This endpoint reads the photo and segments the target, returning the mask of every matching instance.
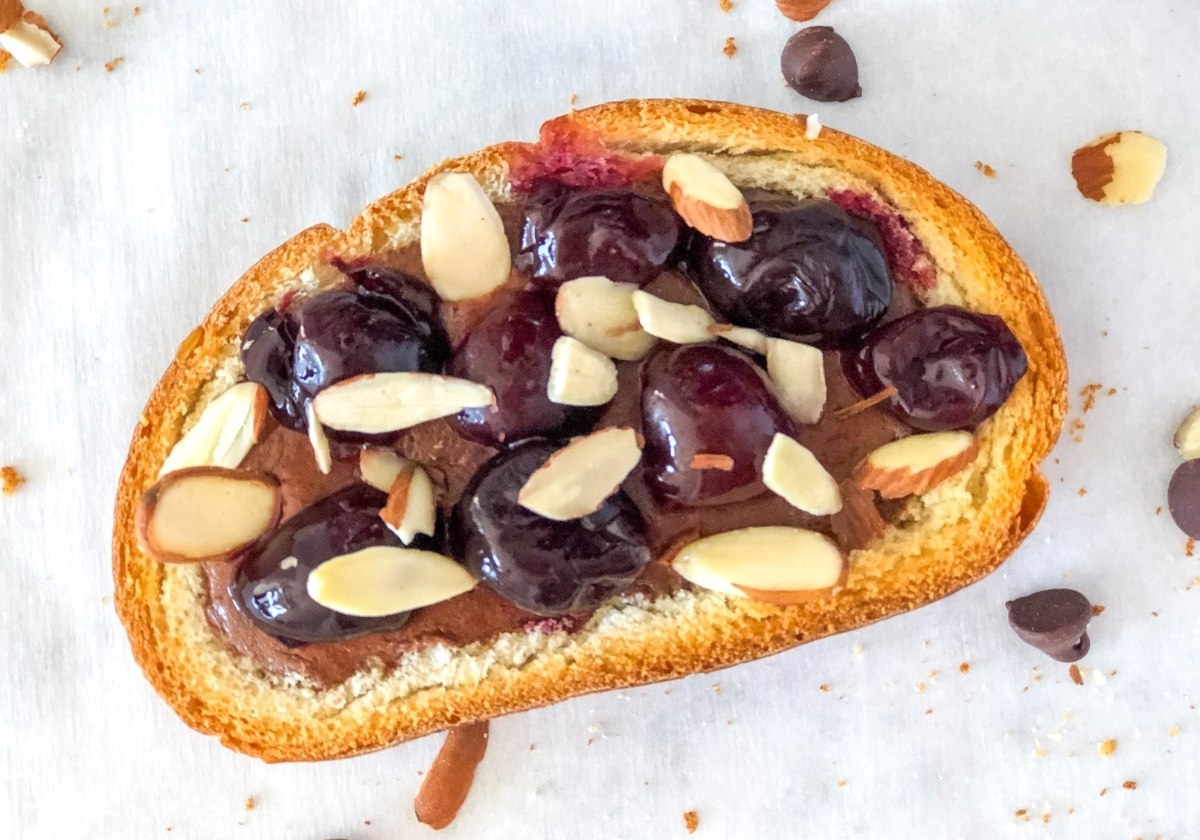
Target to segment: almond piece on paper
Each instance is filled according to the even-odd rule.
[[[161,562],[196,562],[229,559],[252,544],[279,522],[282,514],[282,493],[278,480],[270,474],[199,465],[173,471],[146,490],[139,502],[136,518],[138,538],[143,549]]]
[[[961,471],[973,462],[978,452],[978,445],[972,433],[965,431],[948,431],[913,435],[884,445],[871,452],[854,470],[854,479],[861,487],[878,491],[883,498],[892,499],[924,494]]]
[[[458,301],[486,296],[505,284],[511,271],[511,248],[497,210],[474,176],[464,172],[447,172],[434,175],[426,185],[421,217],[420,248],[423,266],[431,284],[444,301]]]
[[[8,54],[24,67],[50,65],[63,46],[49,30],[44,19],[38,14],[24,10],[21,3],[14,0],[0,0],[0,51]]]
[[[724,242],[740,242],[749,238],[752,231],[751,211],[741,192],[726,175],[705,159],[693,154],[674,154],[667,159],[662,172],[663,187],[670,197],[677,212],[689,226],[703,234]]]
[[[609,427],[576,439],[555,453],[526,480],[518,495],[519,504],[543,517],[559,521],[581,518],[595,512],[614,493],[641,459],[641,448],[633,428]]]
[[[406,612],[448,600],[473,589],[478,583],[464,567],[449,557],[430,551],[392,546],[373,546],[327,560],[311,572],[306,583],[307,592],[314,601],[336,612],[357,617],[377,617]]]

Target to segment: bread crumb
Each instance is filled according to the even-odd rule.
[[[996,170],[991,166],[979,160],[977,160],[974,165],[977,170],[982,173],[985,177],[992,178],[996,178]]]
[[[528,746],[530,751],[534,751],[536,748],[536,744],[532,743]]]
[[[140,15],[142,10],[140,6],[133,6],[132,13],[135,17]]]
[[[1051,820],[1051,813],[1044,813],[1041,818],[1044,824],[1048,824]]]
[[[115,71],[124,61],[124,57],[117,57],[104,64],[105,70],[110,73]]]
[[[1117,747],[1117,740],[1112,738],[1102,741],[1097,747],[1099,755],[1102,757],[1107,758],[1113,755]]]
[[[732,59],[738,50],[735,40],[733,36],[728,36],[722,51],[726,56],[728,58]]]
[[[831,689],[828,684],[823,683],[817,687],[821,692],[827,692]]]
[[[1185,556],[1190,557],[1194,556],[1195,542],[1194,538],[1188,538],[1185,544]]]
[[[720,696],[722,692],[722,688],[720,683],[714,683],[712,686],[715,695]]]
[[[847,780],[843,778],[838,780],[836,784],[838,788],[843,788],[847,786]]]
[[[1077,494],[1081,497],[1086,496],[1088,491],[1086,487],[1080,487]]]
[[[1084,686],[1084,680],[1079,668],[1076,664],[1071,664],[1068,670],[1069,675],[1072,681],[1077,685]]]
[[[395,154],[394,153],[393,158],[395,161],[399,161],[404,159],[404,156],[401,154]]]
[[[578,102],[578,97],[576,93],[571,93],[569,100],[569,105],[573,106]]]
[[[697,830],[699,823],[699,818],[697,813],[694,809],[683,813],[683,819],[685,828],[689,834],[693,834]]]
[[[10,465],[0,467],[0,490],[5,495],[13,495],[26,481],[25,477],[14,467]]]
[[[100,10],[102,11],[102,16],[106,17],[109,15],[110,11],[110,7],[104,7]]]
[[[1096,604],[1092,606],[1092,613],[1093,617],[1101,615],[1105,610],[1105,606],[1103,605]]]
[[[0,50],[0,75],[7,71],[11,55],[4,50]]]
[[[1015,810],[1014,815],[1017,817],[1027,822],[1029,819],[1026,808],[1022,808]]]
[[[1096,395],[1104,386],[1100,383],[1089,383],[1082,388],[1079,395],[1084,398],[1082,410],[1085,414],[1094,408],[1096,403]]]
[[[933,714],[933,709],[931,708],[927,708],[924,713],[924,714],[928,716]]]
[[[1077,443],[1081,443],[1086,425],[1081,418],[1075,418],[1068,427],[1068,430],[1073,440]]]
[[[110,29],[115,27],[118,25],[118,21],[109,19],[104,22],[104,29]]]
[[[1177,725],[1172,725],[1167,729],[1167,733],[1169,737],[1178,737],[1181,733],[1181,728]]]
[[[969,673],[970,669],[970,662],[964,662],[960,664],[959,669],[960,673],[965,674]]]
[[[1126,780],[1122,785],[1122,787],[1128,790],[1136,790],[1137,786],[1137,782],[1133,780]]]
[[[243,223],[248,223],[249,219],[249,217],[243,217],[239,220]]]
[[[734,4],[733,4],[732,0],[719,0],[719,7],[722,12],[727,13],[731,12]]]
[[[359,89],[354,95],[352,102],[352,107],[358,107],[367,98],[367,94],[365,90]]]
[[[1103,788],[1099,791],[1099,796],[1102,796],[1101,797],[1105,796],[1107,792],[1107,787]]]
[[[250,796],[245,799],[244,808],[247,811],[253,811],[256,805],[256,800],[254,796]]]
[[[854,644],[851,649],[852,654],[856,656],[862,656],[864,649],[861,644]]]
[[[248,102],[241,102],[238,107],[240,111],[244,112],[248,112],[251,108],[251,104]]]

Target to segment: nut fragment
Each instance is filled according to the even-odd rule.
[[[642,329],[632,302],[632,294],[638,288],[633,284],[615,283],[603,277],[580,277],[563,283],[557,292],[555,308],[559,325],[564,333],[613,358],[628,361],[641,360],[657,340]]]
[[[384,433],[406,429],[424,422],[457,413],[465,408],[482,408],[494,405],[496,399],[489,388],[466,380],[426,373],[410,372],[391,372],[360,375],[344,380],[322,390],[312,401],[316,418],[328,428],[364,433]]]
[[[710,314],[700,306],[673,303],[639,290],[632,293],[632,302],[643,330],[653,336],[678,344],[702,343],[713,340],[708,328],[715,323]]]
[[[405,612],[444,601],[471,590],[478,583],[464,567],[449,557],[430,551],[392,546],[373,546],[327,560],[311,572],[306,583],[307,592],[314,601],[336,612],[357,617],[377,617]]]
[[[823,352],[817,348],[791,341],[772,338],[768,340],[766,356],[768,374],[777,389],[781,404],[796,421],[805,424],[816,424],[820,419],[824,409],[827,393]]]
[[[314,402],[305,403],[306,428],[308,436],[318,470],[323,474],[328,475],[332,469],[332,457],[326,433],[324,427],[317,417]]]
[[[978,446],[972,433],[965,431],[949,431],[913,435],[884,445],[871,452],[856,468],[853,478],[864,488],[877,490],[882,497],[890,499],[925,493],[959,472],[973,461],[978,451]]]
[[[1075,151],[1072,157],[1072,174],[1081,195],[1107,206],[1142,203],[1150,199],[1165,169],[1167,149],[1160,141],[1139,131],[1122,131],[1102,136]]]
[[[364,482],[373,487],[386,493],[390,492],[398,477],[411,462],[397,454],[394,450],[376,446],[369,446],[361,450],[359,456],[359,470]]]
[[[176,470],[194,466],[217,466],[236,469],[260,437],[267,413],[268,395],[263,385],[252,382],[242,382],[231,387],[209,403],[195,424],[175,445],[161,467],[159,477]]]
[[[269,474],[198,465],[171,472],[145,491],[139,502],[136,519],[139,542],[144,550],[162,562],[193,562],[229,559],[250,545],[279,522],[282,512],[282,494],[278,480]]]
[[[823,516],[835,514],[842,509],[842,499],[838,484],[817,459],[810,450],[784,434],[776,433],[764,457],[762,478],[766,487],[783,498],[795,508],[815,516]]]
[[[389,491],[387,503],[380,513],[382,520],[401,540],[406,546],[411,544],[419,533],[432,537],[435,532],[437,512],[432,484],[425,470],[420,465],[407,461],[399,471]]]
[[[820,599],[834,594],[844,585],[847,569],[846,559],[833,541],[821,534],[801,528],[774,526],[746,528],[705,537],[682,548],[671,561],[675,571],[694,584],[712,590],[775,604],[791,604]]]
[[[813,19],[830,4],[833,0],[776,0],[776,4],[780,12],[786,17],[794,21],[801,22]]]
[[[1187,415],[1176,431],[1173,441],[1174,445],[1185,460],[1191,460],[1200,459],[1200,408],[1195,408]]]
[[[24,11],[20,3],[10,1],[0,3],[0,53],[7,53],[25,67],[47,65],[56,57],[62,46],[53,34],[49,31],[44,19],[35,13]]]
[[[423,266],[431,284],[443,300],[456,301],[488,295],[506,282],[511,270],[511,252],[508,239],[498,212],[474,176],[468,173],[448,172],[433,176],[426,186],[421,216],[420,247]]]
[[[609,357],[568,336],[562,336],[556,340],[551,352],[551,365],[548,377],[547,396],[552,403],[575,406],[591,406],[602,405],[611,401],[618,391],[617,369]]]
[[[614,494],[641,458],[641,449],[633,428],[610,427],[576,439],[555,453],[540,467],[532,473],[517,495],[519,504],[541,516],[558,521],[577,519],[597,511],[607,498]]]
[[[840,544],[845,551],[853,551],[865,548],[885,534],[887,524],[880,514],[876,505],[873,492],[860,487],[852,480],[846,480],[838,484],[843,503],[842,509],[831,517],[830,524]]]
[[[674,154],[667,159],[662,172],[663,187],[670,197],[675,209],[689,226],[705,235],[724,242],[739,242],[748,239],[752,231],[752,218],[748,204],[740,191],[725,174],[703,158],[693,154]]]
[[[769,340],[766,335],[754,329],[725,324],[716,323],[708,326],[708,333],[750,350],[761,355],[767,355]]]

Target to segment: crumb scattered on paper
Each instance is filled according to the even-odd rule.
[[[1137,786],[1137,782],[1133,780],[1126,780],[1122,785],[1122,787],[1128,790],[1136,790]]]
[[[1083,413],[1087,413],[1095,407],[1097,393],[1105,387],[1100,383],[1089,383],[1082,388],[1079,395],[1085,399],[1082,408]]]
[[[982,173],[985,177],[992,178],[996,178],[996,170],[991,166],[979,160],[977,160],[974,165],[977,170]]]
[[[107,72],[114,72],[124,61],[124,57],[119,56],[104,64],[104,67]]]
[[[732,59],[738,50],[734,36],[728,36],[722,51],[726,57]]]
[[[248,102],[241,102],[238,107],[240,111],[244,112],[248,112],[251,108],[251,104]]]
[[[960,673],[967,674],[970,670],[970,662],[964,662],[960,664],[959,669]]]
[[[10,465],[0,467],[0,490],[5,495],[13,495],[24,484],[26,480],[22,474],[14,467]]]
[[[250,796],[246,798],[244,805],[244,809],[247,811],[251,811],[255,808],[256,804],[256,800],[254,796]]]
[[[699,818],[697,813],[694,809],[683,813],[683,819],[686,830],[689,834],[693,834],[697,830],[699,823]]]
[[[352,107],[358,107],[367,97],[366,91],[359,89],[354,95],[352,102]]]
[[[1076,664],[1071,664],[1068,671],[1070,678],[1076,685],[1084,685],[1084,680],[1081,672],[1079,668]]]
[[[1096,604],[1092,606],[1092,615],[1097,616],[1101,615],[1105,610],[1105,606],[1103,605]]]
[[[1103,741],[1098,745],[1097,749],[1100,756],[1107,758],[1111,756],[1115,753],[1117,746],[1117,740],[1110,738]]]
[[[731,12],[734,4],[733,4],[732,0],[719,0],[719,7],[721,11],[727,13]]]

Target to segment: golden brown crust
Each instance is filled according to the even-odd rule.
[[[245,668],[233,668],[234,654],[219,650],[221,681],[173,624],[164,607],[164,568],[138,551],[132,528],[136,497],[150,485],[188,415],[249,320],[284,291],[279,285],[330,246],[350,255],[386,251],[414,238],[423,185],[432,173],[451,169],[474,172],[494,198],[507,195],[507,160],[514,146],[507,143],[441,164],[416,182],[372,204],[353,223],[344,238],[328,227],[313,228],[270,254],[235,284],[183,346],[151,397],[135,432],[118,490],[114,534],[116,603],[138,660],[152,684],[191,727],[219,736],[226,745],[269,761],[325,759],[364,752],[468,721],[486,719],[589,692],[662,680],[746,661],[830,634],[849,630],[942,598],[994,570],[1031,530],[1044,506],[1048,487],[1036,469],[1057,438],[1065,409],[1066,370],[1057,330],[1033,276],[986,218],[965,200],[907,161],[840,132],[824,128],[816,142],[805,139],[804,119],[733,104],[684,100],[615,102],[572,113],[568,118],[597,132],[606,143],[629,150],[661,153],[677,149],[713,155],[730,166],[798,172],[801,167],[868,186],[910,219],[922,241],[939,243],[937,295],[1004,316],[1028,352],[1029,370],[1004,408],[980,430],[980,456],[971,468],[907,507],[897,525],[867,550],[855,552],[846,589],[829,602],[779,607],[700,592],[614,609],[569,639],[548,636],[531,655],[506,661],[494,650],[458,652],[453,678],[406,687],[385,674],[348,689],[338,702]],[[274,703],[301,713],[276,714]]]

